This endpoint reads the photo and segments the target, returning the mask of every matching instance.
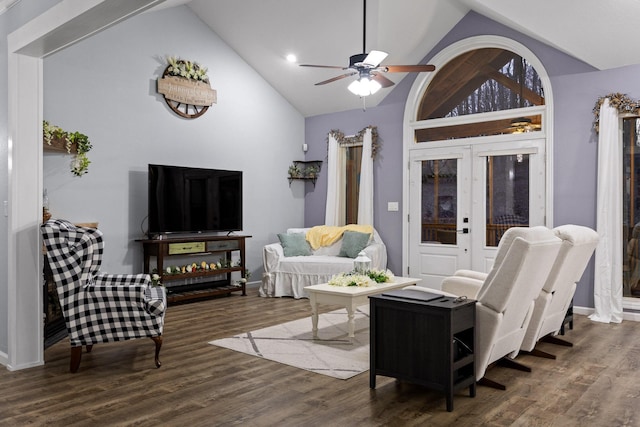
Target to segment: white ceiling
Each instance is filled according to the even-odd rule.
[[[348,66],[349,56],[362,52],[363,1],[358,0],[167,0],[161,8],[187,4],[202,20],[306,117],[360,108],[363,102],[346,89],[352,77],[318,87],[313,84],[344,73],[336,69],[305,68],[285,61],[286,54],[296,54],[299,63]],[[640,63],[640,44],[635,41],[637,23],[640,18],[640,0],[602,1],[598,0],[447,0],[367,0],[367,37],[366,50],[380,50],[390,53],[382,65],[416,65],[459,21],[468,11],[472,10],[554,47],[601,70]],[[368,106],[377,105],[392,89],[388,87],[365,99]],[[397,83],[407,74],[388,72],[385,76]],[[216,70],[210,66],[213,77]]]

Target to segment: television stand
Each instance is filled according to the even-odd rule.
[[[160,239],[145,239],[135,240],[143,244],[144,260],[144,272],[150,274],[155,271],[159,275],[161,283],[167,288],[167,299],[169,303],[185,302],[222,295],[229,295],[233,292],[241,292],[242,296],[246,295],[245,239],[252,236],[218,235],[206,236],[198,235],[193,236],[173,238],[164,236]],[[231,282],[233,272],[239,272],[242,280],[235,283]],[[234,253],[239,255],[239,261],[232,262]],[[151,262],[155,258],[155,267]],[[171,272],[167,271],[169,267]]]

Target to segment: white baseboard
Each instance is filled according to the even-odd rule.
[[[6,367],[10,371],[15,371],[34,367],[44,365],[44,361],[38,361],[20,365],[11,365],[9,362],[8,354],[0,351],[0,364]]]
[[[586,307],[574,306],[573,308],[573,312],[576,314],[584,315],[587,316],[591,314],[596,310],[593,308]]]
[[[37,361],[39,362],[35,362],[19,365],[17,366],[7,365],[7,369],[10,371],[17,371],[19,370],[31,368],[44,365],[44,361]]]
[[[580,307],[574,306],[573,310],[575,314],[578,314],[587,316],[595,312],[595,308],[584,307]],[[640,313],[636,312],[624,311],[623,314],[623,320],[626,320],[640,322]]]
[[[247,288],[257,288],[261,285],[261,281],[253,281],[251,282],[247,282],[246,285]]]

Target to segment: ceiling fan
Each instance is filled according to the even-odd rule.
[[[541,129],[541,125],[537,123],[533,123],[531,119],[527,117],[521,117],[511,120],[510,127],[506,130],[511,133],[523,133],[528,132],[537,131]]]
[[[389,87],[396,84],[381,73],[408,72],[427,72],[436,70],[434,65],[390,65],[384,66],[380,63],[389,55],[385,52],[373,50],[371,52],[352,55],[349,60],[349,66],[345,67],[341,66],[301,64],[302,67],[309,67],[326,68],[348,70],[347,73],[316,83],[315,85],[322,85],[356,75],[359,77],[349,85],[348,89],[353,93],[362,97],[370,95],[376,92],[381,88]],[[363,0],[363,52],[366,52],[366,0]]]

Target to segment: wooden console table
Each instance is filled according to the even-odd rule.
[[[245,255],[245,240],[252,236],[240,236],[228,235],[226,236],[193,236],[176,238],[146,239],[136,240],[142,243],[144,254],[144,272],[150,274],[154,269],[151,265],[151,257],[156,259],[155,267],[162,283],[167,289],[167,298],[170,303],[204,298],[239,291],[246,296],[246,285],[243,279],[238,283],[231,283],[231,273],[240,272],[242,279],[246,278]],[[170,274],[166,271],[171,257],[191,258],[198,266],[203,262],[208,263],[216,263],[217,259],[212,259],[212,256],[220,255],[227,260],[232,260],[232,254],[237,251],[240,261],[232,266],[225,264],[219,268],[205,270],[201,269],[190,272]]]
[[[469,300],[459,301],[455,298],[445,297],[419,291],[401,290],[370,296],[370,388],[375,389],[376,375],[384,375],[424,386],[444,393],[446,397],[446,407],[449,412],[453,410],[453,392],[468,386],[471,398],[475,396],[476,390],[475,367],[475,301]]]

